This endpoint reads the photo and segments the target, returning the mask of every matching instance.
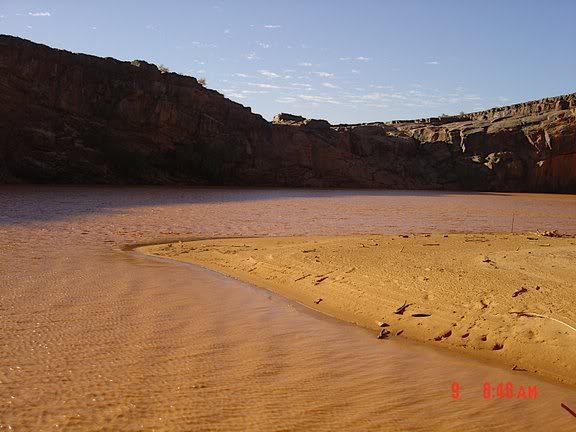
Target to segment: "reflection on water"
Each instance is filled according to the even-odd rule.
[[[516,230],[556,229],[576,233],[576,196],[423,193],[419,192],[250,190],[142,188],[88,188],[0,187],[0,430],[94,430],[279,431],[284,430],[483,431],[570,430],[576,422],[559,404],[576,405],[576,390],[540,381],[532,376],[496,368],[417,345],[393,341],[377,341],[370,332],[320,316],[267,292],[196,267],[150,258],[119,250],[123,244],[199,236],[382,233],[445,231],[508,231],[514,213]],[[486,381],[539,386],[537,400],[483,400],[482,385]],[[461,385],[461,399],[451,400],[451,383]]]

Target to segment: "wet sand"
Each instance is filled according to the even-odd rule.
[[[180,242],[139,248],[146,253],[197,264],[281,294],[324,313],[373,330],[387,339],[405,338],[427,343],[502,364],[514,370],[526,370],[547,378],[576,385],[576,311],[571,306],[576,304],[576,238],[556,238],[527,233],[513,234],[400,235],[394,236],[371,235],[336,237],[243,238]],[[397,311],[405,302],[409,304],[404,311]]]
[[[29,431],[335,431],[515,431],[570,430],[575,420],[560,404],[576,407],[576,389],[529,374],[492,366],[483,361],[402,339],[376,340],[375,331],[336,320],[271,292],[194,265],[124,250],[126,245],[169,242],[179,238],[339,235],[459,230],[465,222],[467,230],[506,230],[515,212],[517,230],[554,229],[576,233],[576,196],[501,194],[469,194],[402,191],[350,191],[168,188],[164,187],[67,187],[23,186],[0,188],[0,430]],[[513,383],[515,390],[527,385],[539,389],[536,399],[483,397],[483,384]],[[460,386],[460,398],[452,399],[452,385]]]

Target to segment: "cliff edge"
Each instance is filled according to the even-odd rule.
[[[280,114],[270,123],[247,108],[200,84],[195,78],[159,71],[157,67],[144,61],[125,62],[59,50],[11,36],[0,35],[0,183],[58,183],[250,185],[310,187],[358,187],[375,188],[553,192],[576,193],[576,93],[458,116],[354,125],[331,125],[323,120],[313,120],[289,114]]]

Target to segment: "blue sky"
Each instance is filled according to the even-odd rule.
[[[173,71],[207,79],[207,85],[269,119],[278,112],[289,112],[313,118],[324,118],[335,124],[413,118],[472,111],[576,91],[576,0],[434,1],[399,0],[309,1],[158,1],[0,0],[0,33],[15,35],[58,48],[127,60],[142,59],[167,66]]]

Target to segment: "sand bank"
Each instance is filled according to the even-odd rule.
[[[298,237],[201,240],[142,247],[141,252],[200,265],[278,293],[324,313],[374,330],[376,336],[385,328],[386,338],[407,338],[497,362],[519,371],[525,370],[569,384],[576,384],[576,238],[554,238],[524,233],[520,234],[472,234],[384,236],[372,235],[333,237]],[[402,313],[395,313],[403,304],[408,304]]]

